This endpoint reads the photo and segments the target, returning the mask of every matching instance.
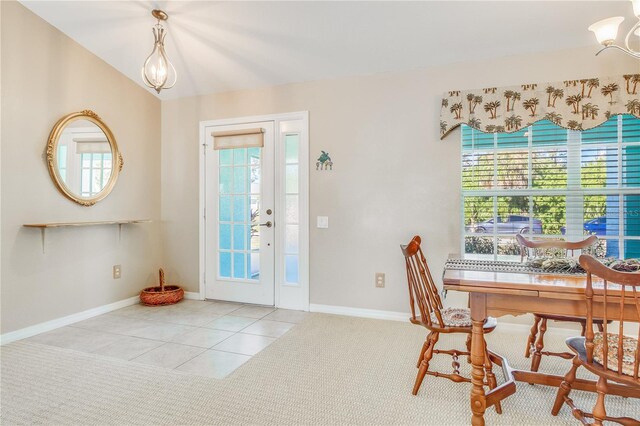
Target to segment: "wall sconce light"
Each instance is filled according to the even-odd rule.
[[[151,12],[153,17],[157,18],[157,23],[153,28],[154,40],[154,46],[152,52],[147,58],[142,68],[142,77],[145,84],[149,87],[155,89],[158,94],[163,89],[169,89],[173,87],[177,80],[177,74],[173,66],[166,55],[164,48],[164,41],[166,36],[166,32],[160,21],[168,20],[168,14],[161,10],[156,9]]]
[[[631,36],[634,35],[640,37],[640,0],[632,0],[634,14],[638,19],[638,21],[627,34],[625,40],[625,47],[620,46],[615,44],[615,40],[617,36],[618,28],[624,19],[622,16],[608,18],[597,22],[591,25],[588,29],[594,33],[597,40],[600,44],[604,46],[601,50],[596,53],[596,56],[608,48],[614,48],[622,51],[633,57],[640,59],[640,51],[633,49],[630,45],[629,41]]]

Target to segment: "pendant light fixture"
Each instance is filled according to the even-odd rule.
[[[591,25],[588,29],[594,33],[598,42],[604,46],[596,55],[609,48],[614,48],[623,52],[633,57],[640,59],[640,50],[635,50],[632,46],[630,40],[632,36],[640,37],[640,0],[631,0],[633,7],[634,14],[638,20],[627,34],[625,40],[625,46],[620,46],[615,43],[619,26],[625,18],[620,16],[604,19]]]
[[[151,12],[153,17],[157,19],[157,23],[152,29],[154,36],[154,46],[152,51],[144,63],[142,70],[142,77],[145,84],[149,87],[154,89],[158,94],[163,89],[170,89],[175,85],[177,78],[177,74],[174,67],[169,60],[164,49],[164,41],[166,36],[166,32],[160,21],[168,20],[168,14],[161,10],[156,9]]]

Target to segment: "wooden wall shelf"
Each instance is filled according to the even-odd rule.
[[[40,229],[42,238],[42,244],[43,254],[45,251],[45,246],[46,230],[54,228],[75,227],[97,226],[114,225],[118,225],[118,236],[120,241],[121,235],[122,225],[146,223],[150,223],[152,220],[141,219],[143,220],[125,220],[107,221],[85,222],[68,222],[46,223],[41,223],[23,224],[23,227]]]

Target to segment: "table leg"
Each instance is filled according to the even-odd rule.
[[[484,382],[485,344],[483,331],[483,327],[486,317],[486,295],[478,293],[470,293],[470,302],[472,325],[471,359],[472,365],[471,380],[472,384],[471,395],[470,399],[471,403],[472,418],[471,423],[474,426],[484,426],[484,413],[486,409],[486,398],[484,388]]]

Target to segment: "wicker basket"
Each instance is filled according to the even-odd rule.
[[[171,285],[165,286],[164,270],[160,267],[159,272],[159,286],[144,288],[140,294],[140,299],[142,304],[150,306],[157,306],[174,304],[183,299],[184,295],[183,289],[176,285]]]

